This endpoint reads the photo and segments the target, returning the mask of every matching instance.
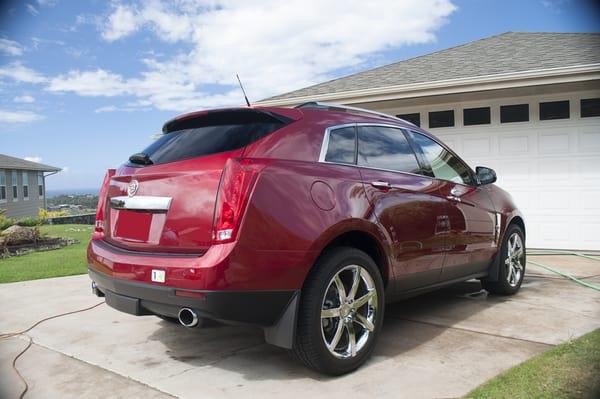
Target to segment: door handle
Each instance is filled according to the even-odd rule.
[[[389,182],[383,181],[374,181],[370,184],[374,187],[381,190],[389,190],[393,187],[392,186]]]
[[[453,202],[462,202],[461,198],[454,195],[449,195],[445,197],[447,198],[447,199]]]

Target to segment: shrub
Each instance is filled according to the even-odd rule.
[[[27,217],[20,219],[12,224],[16,224],[20,226],[34,227],[37,226],[44,224],[45,220],[37,217]]]
[[[68,211],[64,210],[56,211],[49,211],[43,208],[39,208],[38,215],[39,218],[44,220],[47,219],[57,217],[66,216],[68,215]]]
[[[4,230],[14,224],[14,220],[7,217],[1,214],[0,215],[0,231]]]

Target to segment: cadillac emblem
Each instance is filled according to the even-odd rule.
[[[137,192],[139,185],[138,181],[136,180],[132,180],[129,184],[127,189],[128,195],[129,197],[133,197]]]

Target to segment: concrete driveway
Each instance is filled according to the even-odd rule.
[[[530,264],[520,295],[513,297],[488,297],[477,281],[468,282],[424,296],[388,306],[382,335],[373,358],[357,372],[338,378],[323,377],[302,367],[287,351],[264,344],[261,329],[223,326],[189,330],[153,317],[136,317],[123,314],[103,305],[86,312],[67,316],[41,324],[29,333],[34,342],[32,347],[18,362],[18,366],[31,385],[27,398],[89,398],[102,396],[160,398],[164,397],[201,398],[239,397],[262,398],[333,398],[366,395],[370,397],[419,398],[458,397],[499,373],[550,347],[600,327],[600,293],[555,276]],[[24,329],[44,317],[92,305],[101,301],[91,295],[87,275],[0,285],[0,333]],[[0,341],[0,398],[17,397],[22,387],[10,365],[13,357],[28,344],[23,336]],[[600,262],[575,257],[558,256],[530,257],[600,285]]]

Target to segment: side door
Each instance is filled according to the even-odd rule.
[[[396,280],[395,291],[400,292],[436,283],[439,279],[443,264],[445,235],[446,235],[445,201],[439,194],[440,185],[437,180],[421,175],[422,168],[403,130],[395,127],[382,125],[359,125],[357,126],[358,146],[357,161],[367,196],[377,220],[387,233],[391,249],[391,261]]]
[[[443,281],[454,279],[485,271],[497,250],[496,233],[496,212],[487,188],[478,186],[473,172],[462,160],[438,142],[423,134],[412,131],[410,133],[414,143],[428,170],[440,183],[439,189],[445,201],[446,213],[449,225],[446,253],[441,279]]]

